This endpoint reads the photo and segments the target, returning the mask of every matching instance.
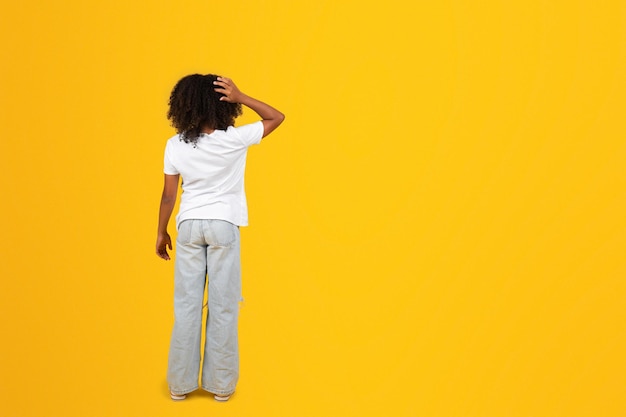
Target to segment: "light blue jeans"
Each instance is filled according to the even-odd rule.
[[[206,282],[208,282],[208,302],[206,326],[206,337],[201,378],[201,385],[203,389],[215,394],[228,395],[234,392],[239,375],[238,326],[239,303],[241,299],[240,240],[239,228],[230,222],[219,220],[185,220],[179,226],[177,241],[175,267],[174,311],[175,319],[170,346],[167,378],[170,390],[175,394],[184,394],[198,389],[198,380],[200,368],[203,299]]]

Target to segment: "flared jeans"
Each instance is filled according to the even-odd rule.
[[[184,394],[198,389],[202,347],[204,352],[202,361],[201,384],[203,389],[215,394],[228,395],[234,392],[239,375],[238,326],[239,303],[241,299],[240,239],[238,226],[223,220],[185,220],[179,226],[176,249],[174,303],[175,320],[170,345],[167,377],[169,388],[173,394]],[[204,348],[201,345],[204,291],[208,282],[206,333]]]

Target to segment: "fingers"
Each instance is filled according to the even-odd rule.
[[[235,90],[237,89],[235,85],[232,81],[231,79],[224,77],[217,77],[217,80],[213,82],[214,85],[218,85],[223,88],[226,89]]]
[[[170,260],[169,254],[168,254],[166,250],[160,250],[162,251],[157,251],[157,256],[165,260]]]
[[[213,84],[217,86],[217,87],[213,89],[217,92],[219,92],[224,94],[228,94],[232,92],[232,87],[222,82],[218,81],[214,81],[214,83]]]
[[[218,76],[216,81],[213,82],[214,86],[218,86],[213,90],[224,95],[218,99],[221,101],[225,101],[231,103],[237,103],[237,98],[240,92],[236,86],[230,78]]]
[[[156,255],[165,260],[170,260],[170,257],[167,251],[168,246],[171,251],[172,249],[172,245],[171,241],[168,236],[168,238],[164,239],[163,240],[159,239],[156,246]]]
[[[214,85],[218,85],[224,88],[230,87],[232,85],[232,81],[230,79],[222,77],[218,77],[216,81],[213,82]]]
[[[214,92],[215,91],[219,93],[224,94],[224,97],[220,97],[220,101],[225,101],[228,97],[232,92],[232,91],[226,81],[223,81],[222,77],[218,77],[218,80],[213,82],[213,84],[219,86],[218,88],[214,88]]]

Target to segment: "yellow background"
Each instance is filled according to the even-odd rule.
[[[1,67],[2,214],[0,311],[2,319],[0,414],[4,416],[305,416],[626,417],[626,190],[626,7],[622,1],[471,0],[359,2],[355,1],[169,2],[20,0],[4,5],[0,23],[3,63]],[[242,374],[236,395],[224,405],[201,393],[175,404],[167,395],[165,372],[172,317],[173,263],[160,261],[154,254],[164,143],[174,133],[165,117],[169,93],[177,79],[191,72],[230,75],[243,91],[270,103],[288,115],[283,126],[248,153],[247,185],[251,226],[242,231],[244,298],[240,327]],[[249,110],[239,122],[256,120]]]

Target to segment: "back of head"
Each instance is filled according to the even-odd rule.
[[[175,130],[181,135],[181,139],[188,143],[195,143],[204,129],[215,129],[224,130],[230,126],[234,125],[235,118],[242,114],[241,104],[219,101],[223,94],[216,92],[213,82],[217,80],[218,75],[210,74],[205,75],[193,74],[184,77],[176,84],[171,93],[169,101],[169,110],[167,116]]]

